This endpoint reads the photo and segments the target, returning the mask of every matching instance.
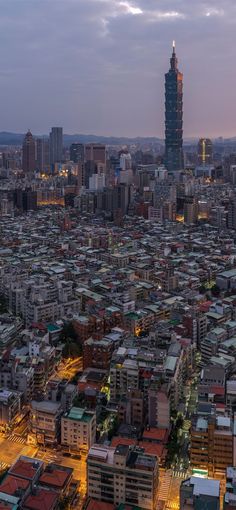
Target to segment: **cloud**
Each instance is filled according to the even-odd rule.
[[[183,13],[175,11],[153,11],[155,12],[150,12],[150,20],[153,21],[159,21],[164,20],[169,21],[172,19],[184,19],[185,17],[185,15]]]
[[[8,1],[0,0],[0,42],[2,50],[0,54],[0,95],[2,104],[0,129],[15,129],[20,131],[29,127],[36,132],[46,132],[51,125],[60,124],[68,131],[104,133],[131,135],[163,135],[164,121],[164,74],[168,68],[172,42],[175,38],[180,69],[184,72],[184,127],[186,135],[234,134],[235,116],[234,84],[236,79],[236,71],[233,65],[236,16],[236,0],[115,0],[14,0]]]
[[[224,10],[222,9],[210,8],[206,10],[205,14],[207,17],[214,16],[223,16],[224,14]]]
[[[119,4],[120,7],[124,8],[126,13],[130,14],[135,15],[143,14],[143,10],[138,7],[132,5],[128,2],[124,1],[120,1]]]

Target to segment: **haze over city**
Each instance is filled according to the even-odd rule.
[[[236,4],[234,0],[215,0],[191,2],[187,0],[66,0],[21,0],[1,1],[1,51],[0,60],[1,130],[24,132],[29,126],[35,133],[46,133],[50,125],[64,125],[64,131],[69,133],[78,132],[121,136],[155,136],[164,137],[164,92],[163,77],[170,54],[172,39],[176,40],[179,65],[184,74],[184,137],[199,136],[235,136],[235,103],[234,96],[236,73],[234,63],[234,45]]]

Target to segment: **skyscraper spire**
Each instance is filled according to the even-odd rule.
[[[177,70],[178,62],[176,55],[175,46],[175,40],[173,40],[172,49],[172,55],[170,61],[171,69],[173,70]]]

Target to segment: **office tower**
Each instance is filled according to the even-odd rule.
[[[22,199],[23,211],[29,212],[27,211],[37,210],[37,192],[30,189],[26,190],[24,190],[22,194]]]
[[[85,185],[88,190],[89,186],[89,179],[93,174],[97,174],[106,173],[106,146],[102,144],[89,144],[85,146]]]
[[[198,164],[201,165],[207,165],[212,164],[213,156],[213,145],[211,140],[206,138],[201,138],[198,143]]]
[[[35,170],[36,158],[35,145],[35,141],[32,134],[29,130],[26,134],[23,142],[22,151],[22,167],[24,172],[29,173],[27,172],[32,172]]]
[[[188,225],[196,223],[198,219],[198,203],[195,197],[193,196],[186,196],[184,200],[184,223],[186,223]]]
[[[236,185],[236,165],[234,164],[232,165],[230,165],[229,177],[231,184]]]
[[[74,162],[75,163],[82,162],[83,164],[84,160],[84,145],[80,143],[72,143],[70,147],[70,160]]]
[[[234,198],[230,200],[228,207],[228,218],[227,225],[229,229],[236,229],[236,199]]]
[[[50,134],[49,140],[50,150],[50,164],[54,164],[62,161],[63,140],[63,131],[62,127],[52,127]]]
[[[104,173],[106,169],[106,146],[102,144],[87,144],[85,148],[85,156],[86,162],[93,162],[95,165],[97,169],[97,173]]]
[[[132,168],[132,159],[130,154],[128,153],[121,153],[120,156],[120,166],[121,170],[128,170]]]
[[[199,477],[191,477],[181,483],[180,490],[180,510],[220,510],[220,481],[212,479],[206,479]]]
[[[130,506],[137,508],[153,510],[157,508],[158,470],[158,461],[155,455],[146,454],[142,448],[134,446],[129,446],[121,444],[115,447],[96,444],[90,448],[87,459],[87,485],[88,497],[104,502],[104,508],[106,503],[114,504],[116,508],[121,504],[122,508]]]
[[[105,174],[103,173],[99,174],[92,174],[91,178],[90,176],[89,179],[89,189],[93,191],[103,190],[105,186]]]
[[[42,138],[38,138],[37,140],[36,138],[36,165],[37,169],[41,172],[46,172],[44,171],[48,169],[49,163],[49,141],[46,139]]]
[[[183,144],[183,76],[178,69],[178,62],[175,50],[175,43],[173,43],[173,49],[172,56],[170,60],[170,68],[168,72],[165,76],[165,160],[166,166],[169,172],[174,172],[183,169],[183,152],[182,148]]]

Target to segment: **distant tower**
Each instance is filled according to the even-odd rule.
[[[183,74],[178,71],[178,62],[175,50],[175,44],[173,41],[173,49],[170,61],[170,68],[168,72],[165,76],[165,163],[169,172],[174,172],[183,169],[183,89]]]
[[[84,163],[84,145],[80,143],[72,143],[70,147],[70,160],[74,162],[74,163],[78,163],[79,162]]]
[[[50,164],[53,164],[58,163],[62,161],[63,143],[63,131],[62,127],[52,127],[50,134],[49,142],[50,148]]]
[[[207,165],[212,164],[213,156],[213,145],[211,140],[206,138],[201,138],[198,143],[198,163],[201,165]]]
[[[49,142],[47,139],[41,138],[37,138],[36,141],[36,162],[37,168],[40,172],[44,172],[48,169],[49,165]]]
[[[23,170],[25,173],[32,172],[35,170],[36,160],[36,150],[35,141],[31,132],[29,129],[25,136],[23,143],[22,150],[22,166]]]

